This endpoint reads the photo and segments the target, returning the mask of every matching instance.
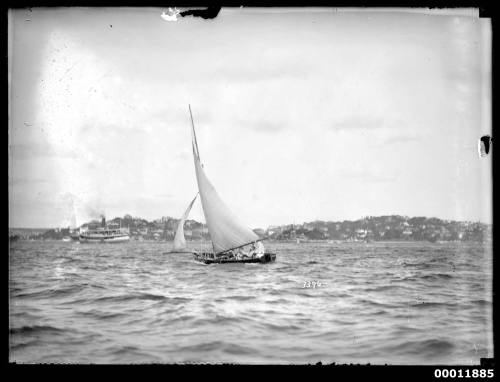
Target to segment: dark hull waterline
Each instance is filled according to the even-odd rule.
[[[228,258],[224,257],[214,258],[209,258],[214,255],[211,253],[194,253],[194,260],[206,264],[215,264],[238,263],[266,263],[275,262],[276,258],[276,253],[266,253],[261,257],[255,257],[242,259]]]

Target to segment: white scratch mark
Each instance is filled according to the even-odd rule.
[[[168,13],[163,12],[161,16],[165,21],[177,21],[177,15],[181,12],[175,8],[173,10],[169,6]]]

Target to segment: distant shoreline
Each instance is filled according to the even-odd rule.
[[[275,241],[324,242],[336,243],[385,242],[455,242],[479,242],[492,240],[492,225],[476,222],[442,220],[434,217],[411,217],[395,215],[374,217],[369,216],[359,220],[338,222],[326,221],[315,221],[307,223],[276,226],[270,226],[265,229],[256,228],[252,231],[260,237]],[[151,222],[141,218],[126,215],[122,218],[118,217],[111,220],[109,224],[122,227],[129,233],[131,240],[168,241],[173,239],[180,220],[166,216]],[[77,228],[35,229],[9,228],[9,237],[16,236],[23,239],[46,240],[60,240],[65,236],[71,236],[80,231],[103,225],[102,222],[93,220]],[[210,237],[205,225],[197,221],[188,219],[185,223],[184,233],[187,240],[197,242],[201,240],[209,241]]]
[[[351,244],[355,245],[372,244],[419,244],[423,243],[430,244],[445,244],[449,243],[464,244],[472,243],[483,244],[493,242],[490,240],[477,241],[471,240],[466,241],[454,240],[441,240],[434,242],[423,240],[389,240],[381,241],[373,240],[368,242],[364,241],[352,241],[330,240],[301,240],[297,244],[297,240],[273,240],[271,239],[263,241],[270,243],[284,243],[301,245],[304,244],[329,244],[333,245],[338,244]],[[62,239],[26,239],[20,238],[14,241],[31,242],[64,242]],[[147,243],[173,243],[173,240],[160,240],[148,239],[138,240],[132,239],[128,242]],[[187,243],[198,244],[205,244],[209,245],[210,241],[194,241],[186,240]],[[78,241],[65,242],[68,243],[81,243]],[[83,243],[86,244],[91,245],[93,244]]]

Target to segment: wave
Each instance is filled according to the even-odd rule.
[[[435,273],[437,274],[432,274],[424,275],[419,277],[420,279],[429,280],[437,280],[444,279],[448,280],[454,278],[452,275],[443,273]]]
[[[365,292],[377,292],[384,291],[396,288],[396,286],[394,285],[383,285],[381,286],[373,287],[364,289]]]
[[[102,297],[92,300],[92,302],[100,303],[101,302],[125,302],[137,300],[144,301],[166,301],[175,305],[182,304],[188,302],[192,300],[191,298],[177,297],[169,297],[161,295],[149,293],[141,293],[137,294],[110,296],[106,296]]]
[[[288,299],[281,297],[280,298],[267,300],[268,303],[271,304],[288,304],[290,301]]]
[[[275,324],[267,322],[263,322],[261,326],[262,326],[273,331],[274,332],[283,332],[287,333],[292,332],[297,332],[303,330],[302,326],[299,326],[291,324]]]
[[[91,311],[78,312],[77,314],[81,315],[81,316],[93,318],[101,320],[108,320],[116,318],[124,317],[127,315],[124,313],[114,312],[102,312],[95,310],[89,310]]]
[[[192,315],[179,315],[181,316],[176,316],[167,320],[162,319],[164,323],[166,321],[170,325],[171,325],[178,322],[187,322],[196,319],[196,317]]]
[[[227,324],[231,324],[244,323],[246,324],[252,319],[242,316],[237,317],[233,316],[227,316],[220,314],[216,314],[215,317],[208,317],[196,318],[193,323],[193,326],[221,325]]]
[[[15,295],[12,297],[21,298],[53,298],[62,297],[74,294],[79,292],[85,289],[85,285],[78,284],[67,288],[55,289],[47,289],[39,291],[33,292],[23,293]]]
[[[12,351],[19,350],[33,346],[39,343],[41,341],[35,340],[31,340],[33,341],[14,343],[16,344],[11,344],[8,349]]]
[[[60,259],[65,261],[62,261],[62,264],[79,263],[83,262],[83,260],[81,258],[77,257],[71,257],[64,256],[60,257]]]
[[[417,277],[413,276],[395,276],[389,281],[392,282],[399,282],[416,281],[418,280]]]
[[[227,299],[229,300],[244,301],[254,300],[257,297],[250,295],[235,295],[233,296],[228,296],[223,298],[222,300],[226,300]]]
[[[361,303],[370,305],[375,307],[388,308],[388,309],[397,308],[400,306],[398,305],[385,303],[374,301],[375,300],[360,299],[359,302]]]
[[[32,325],[34,326],[30,326],[14,327],[9,329],[9,333],[12,335],[32,334],[51,333],[62,333],[67,331],[67,329],[63,329],[51,326],[45,325]]]
[[[232,344],[232,343],[223,347],[223,351],[228,354],[235,355],[249,355],[257,353],[257,350],[254,348],[249,346],[245,346],[237,344]]]
[[[179,346],[177,350],[179,351],[194,352],[207,352],[224,348],[226,344],[225,342],[215,340],[217,341],[212,341],[197,343],[190,345],[183,346]]]
[[[134,345],[127,345],[123,346],[116,346],[111,348],[106,351],[116,362],[121,363],[128,357],[133,360],[132,363],[157,363],[161,361],[161,359],[155,355],[148,351],[144,351],[143,347],[140,348]]]
[[[416,333],[420,332],[420,329],[413,327],[405,325],[399,325],[393,329],[396,334],[407,334],[411,332]]]
[[[128,345],[119,348],[115,348],[110,351],[111,354],[116,355],[120,355],[132,352],[138,352],[141,350],[137,347],[132,345]]]
[[[373,315],[387,315],[388,313],[388,311],[383,309],[380,309],[378,310],[369,314]]]
[[[403,267],[407,268],[426,269],[432,268],[432,265],[431,265],[427,263],[410,263],[404,262],[402,263]]]
[[[457,307],[460,305],[455,303],[439,302],[428,302],[422,301],[424,302],[413,303],[409,305],[410,307],[415,308],[423,309],[424,308],[446,307]]]
[[[492,301],[490,301],[482,299],[477,299],[479,300],[472,300],[470,304],[483,306],[492,305]]]
[[[238,344],[235,343],[217,340],[212,341],[200,342],[191,345],[183,346],[179,346],[177,349],[178,352],[197,353],[204,353],[211,352],[219,350],[226,354],[235,355],[253,355],[258,354],[258,349],[251,346]]]
[[[41,315],[33,314],[39,312],[39,310],[35,308],[31,307],[30,306],[29,311],[23,311],[9,312],[9,316],[11,320],[11,322],[17,319],[23,320],[26,321],[38,321],[42,318]]]
[[[420,355],[426,358],[430,358],[438,356],[443,357],[443,356],[451,353],[455,349],[455,345],[453,343],[446,340],[434,339],[426,339],[428,340],[414,341],[407,341],[392,347],[387,348],[388,351],[401,354],[416,355]]]

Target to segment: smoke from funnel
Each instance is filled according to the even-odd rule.
[[[105,216],[105,213],[103,208],[95,208],[94,206],[90,206],[88,205],[84,207],[85,212],[88,217],[92,219],[99,219]]]

